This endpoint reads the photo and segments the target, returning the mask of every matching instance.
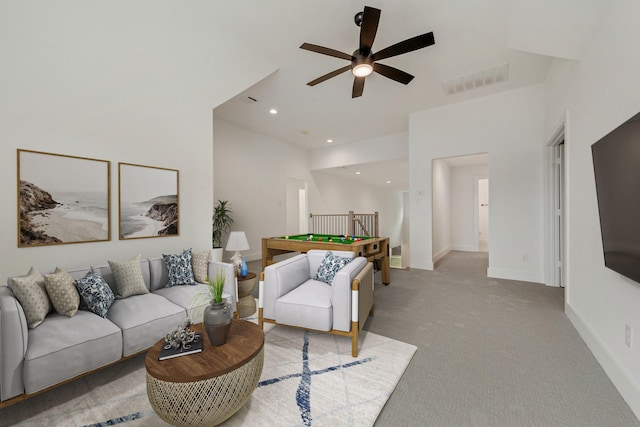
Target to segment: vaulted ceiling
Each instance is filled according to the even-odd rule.
[[[606,0],[543,0],[531,4],[522,0],[379,0],[366,2],[350,0],[273,0],[260,2],[244,0],[220,0],[221,14],[217,24],[228,29],[230,33],[279,66],[276,72],[215,109],[214,116],[277,139],[311,150],[327,146],[329,138],[333,144],[343,144],[407,131],[410,113],[543,82],[554,57],[577,60],[588,35],[606,10]],[[353,77],[349,71],[312,87],[307,82],[347,64],[344,60],[314,53],[298,48],[304,42],[325,46],[350,54],[358,47],[360,28],[354,24],[354,16],[365,4],[382,10],[379,26],[373,48],[374,52],[405,39],[431,31],[435,34],[435,45],[380,62],[416,76],[406,87],[375,73],[366,78],[363,97],[351,98]],[[268,113],[273,107],[279,112],[275,115]]]

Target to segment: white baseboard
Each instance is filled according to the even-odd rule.
[[[488,277],[505,279],[522,281],[538,283],[544,283],[544,278],[542,274],[524,270],[501,268],[489,267],[487,270],[487,275]]]
[[[448,247],[440,251],[432,257],[433,259],[432,265],[434,265],[451,251],[450,247]]]
[[[478,252],[478,248],[476,246],[470,245],[451,245],[450,250],[460,251],[469,252]]]
[[[581,337],[613,383],[623,398],[639,420],[640,418],[640,386],[634,381],[633,377],[617,359],[614,354],[610,351],[583,319],[581,315],[568,304],[565,304],[565,313]]]

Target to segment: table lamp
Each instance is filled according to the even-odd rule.
[[[242,231],[232,231],[229,235],[228,241],[225,249],[229,251],[235,251],[235,253],[231,259],[233,264],[240,273],[240,277],[246,277],[248,273],[248,269],[246,263],[245,258],[240,255],[240,251],[246,250],[250,249],[245,233]]]

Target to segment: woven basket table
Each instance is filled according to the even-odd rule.
[[[197,332],[203,332],[203,352],[158,361],[158,357],[165,340],[159,341],[147,354],[145,361],[146,370],[147,394],[152,407],[160,418],[174,426],[215,426],[225,421],[237,412],[246,402],[256,387],[263,369],[264,353],[264,334],[258,325],[234,318],[227,342],[221,346],[211,346],[202,324],[195,325],[191,328]]]
[[[252,293],[257,283],[257,273],[249,272],[246,277],[237,276],[238,290],[238,301],[237,305],[238,309],[239,317],[242,318],[250,316],[256,312],[256,303]]]

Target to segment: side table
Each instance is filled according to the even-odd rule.
[[[203,333],[203,352],[158,361],[160,350],[164,344],[164,339],[155,344],[148,352],[145,359],[147,390],[147,394],[152,407],[159,417],[174,426],[215,426],[225,421],[238,411],[246,402],[256,387],[262,372],[264,357],[264,335],[260,327],[255,324],[243,320],[233,319],[231,329],[226,344],[216,347],[211,346],[202,324],[193,325],[192,330]]]
[[[257,273],[249,272],[245,278],[238,275],[237,279],[238,283],[238,305],[237,303],[239,317],[247,317],[256,312],[256,303],[252,293],[257,283]]]

